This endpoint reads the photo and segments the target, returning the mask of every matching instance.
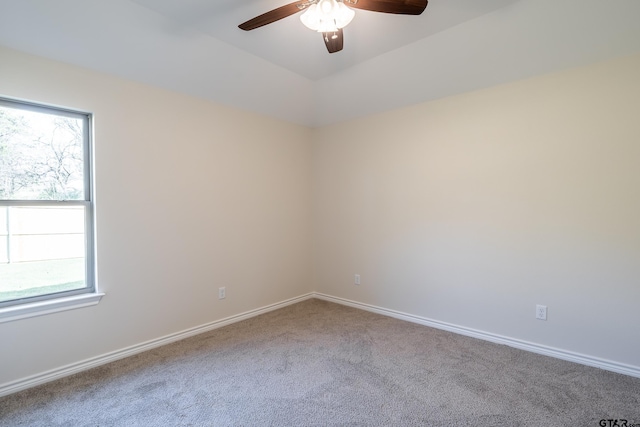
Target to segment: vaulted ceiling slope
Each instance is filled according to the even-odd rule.
[[[22,51],[139,81],[303,125],[317,127],[447,96],[624,55],[640,52],[640,0],[430,0],[426,11],[420,16],[398,16],[358,10],[352,23],[344,29],[345,47],[343,51],[329,55],[319,35],[304,27],[296,15],[247,33],[237,28],[239,23],[284,4],[290,0],[118,0],[100,1],[0,0],[0,44]]]

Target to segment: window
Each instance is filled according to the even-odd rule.
[[[0,98],[0,315],[9,311],[15,314],[15,307],[24,306],[52,308],[46,301],[79,300],[72,297],[84,294],[95,294],[93,235],[93,209],[91,153],[91,118],[89,114]]]

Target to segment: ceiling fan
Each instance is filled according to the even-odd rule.
[[[327,49],[330,54],[343,50],[344,38],[342,29],[351,22],[355,14],[352,8],[377,12],[386,13],[412,15],[420,15],[427,6],[428,0],[299,0],[264,13],[239,25],[240,29],[248,31],[261,27],[302,11],[306,11],[300,17],[303,24],[309,28],[322,34]]]

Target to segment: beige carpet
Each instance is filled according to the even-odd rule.
[[[602,419],[626,419],[629,426],[640,422],[640,379],[625,376],[546,357],[318,300],[310,300],[292,306],[0,399],[0,426],[224,426],[228,425],[311,426],[338,425],[371,426],[599,426]]]

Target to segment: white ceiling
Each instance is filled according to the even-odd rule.
[[[290,0],[131,0],[164,16],[168,30],[178,33],[191,30],[203,33],[260,57],[312,80],[323,78],[369,59],[492,11],[516,0],[458,0],[434,1],[421,16],[394,15],[358,10],[353,22],[344,29],[345,50],[330,55],[327,51],[321,35],[304,27],[299,20],[300,13],[249,32],[238,29],[237,25],[263,13],[290,2]],[[433,19],[434,13],[438,19]]]
[[[0,44],[30,53],[139,81],[307,126],[320,126],[442,97],[640,51],[640,0],[431,0],[422,16],[399,16],[357,10],[355,19],[345,30],[345,49],[329,55],[319,35],[305,28],[296,15],[249,32],[238,29],[237,24],[288,2],[279,0],[0,0]]]

